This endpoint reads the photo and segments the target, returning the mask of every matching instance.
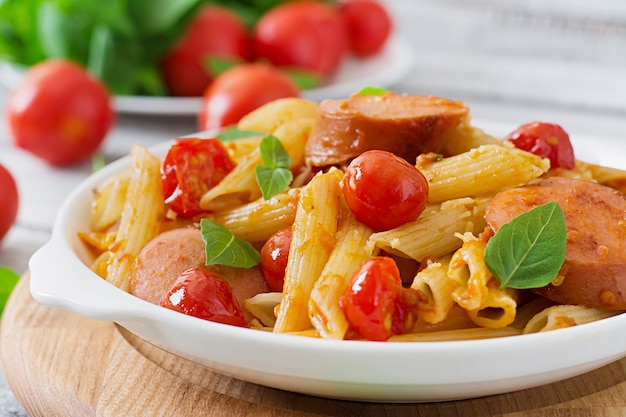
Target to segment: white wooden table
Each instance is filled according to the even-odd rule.
[[[389,0],[388,4],[394,13],[399,33],[411,43],[416,55],[415,66],[409,75],[392,88],[399,92],[439,95],[463,101],[468,104],[475,119],[507,122],[513,126],[535,120],[559,123],[572,134],[602,137],[623,137],[626,147],[626,2],[619,0],[532,0],[513,2],[490,0]],[[21,199],[17,222],[0,246],[0,265],[7,265],[20,272],[25,271],[30,255],[48,239],[57,210],[67,194],[90,173],[89,163],[65,169],[52,168],[12,145],[6,122],[3,117],[0,121],[0,162],[9,168],[17,180]],[[107,162],[127,153],[133,143],[152,144],[193,132],[196,125],[194,117],[141,116],[121,115],[103,147]],[[0,417],[25,415],[0,374]],[[0,112],[4,113],[7,91],[0,89]]]

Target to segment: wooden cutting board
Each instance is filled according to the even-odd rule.
[[[275,417],[330,416],[344,417],[359,416],[539,416],[543,417],[582,416],[589,417],[626,416],[626,359],[581,376],[557,383],[514,393],[469,400],[438,403],[406,404],[362,403],[318,398],[276,390],[226,377],[154,347],[112,323],[93,320],[69,312],[40,305],[30,295],[28,273],[18,284],[5,309],[0,330],[0,352],[7,379],[17,398],[32,416],[104,416],[108,417],[193,416],[271,416]]]

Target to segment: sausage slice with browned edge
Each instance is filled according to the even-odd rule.
[[[229,283],[235,296],[242,306],[245,299],[250,298],[257,294],[270,291],[259,268],[251,268],[247,269],[216,265],[212,266],[205,266],[205,244],[200,230],[192,228],[178,228],[161,233],[149,242],[141,251],[137,257],[132,270],[129,285],[129,292],[137,297],[158,305],[180,274],[187,269],[195,267],[204,267]],[[244,312],[249,319],[248,313]]]
[[[613,188],[587,181],[569,178],[553,177],[532,185],[505,190],[496,195],[487,207],[485,217],[489,226],[496,231],[503,225],[519,215],[547,202],[557,202],[564,212],[567,231],[566,259],[560,273],[564,278],[560,284],[551,284],[533,291],[551,300],[563,304],[581,305],[593,308],[621,310],[626,308],[626,196]]]
[[[469,109],[460,102],[432,96],[421,96],[399,95],[391,92],[387,92],[382,95],[353,95],[347,99],[322,101],[318,109],[315,124],[306,145],[305,156],[307,165],[314,166],[340,165],[368,150],[377,149],[391,152],[414,164],[417,156],[425,152],[439,152],[443,145],[445,136],[459,125],[469,113]]]

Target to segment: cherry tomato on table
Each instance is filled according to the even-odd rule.
[[[266,103],[281,98],[299,96],[299,91],[295,83],[283,72],[277,68],[266,64],[258,63],[250,63],[236,66],[229,69],[220,75],[213,81],[204,94],[198,120],[200,130],[209,130],[235,124],[245,115]]]
[[[15,221],[17,215],[19,203],[19,195],[16,183],[10,172],[2,165],[0,165],[0,198],[2,202],[0,205],[0,240],[2,240],[9,230]]]
[[[286,228],[277,232],[268,239],[261,250],[260,266],[265,280],[271,291],[278,292],[283,292],[285,271],[288,261],[289,251],[292,239],[292,228]]]
[[[417,219],[424,209],[428,198],[428,182],[422,173],[403,159],[389,152],[380,150],[371,150],[363,153],[350,162],[342,182],[342,189],[348,205],[358,220],[376,231],[387,230]]]
[[[414,289],[402,287],[399,270],[393,259],[386,257],[375,257],[364,262],[355,273],[347,290],[340,299],[340,305],[350,326],[368,340],[379,341],[384,341],[395,334],[402,334],[410,331],[417,320],[418,308],[420,303],[426,302],[425,295]]]
[[[161,172],[161,182],[166,205],[182,217],[192,217],[205,211],[200,208],[200,201],[203,195],[223,179],[235,166],[223,145],[219,139],[179,138],[170,148],[162,163]]]
[[[543,158],[550,158],[551,168],[556,168],[573,169],[575,166],[575,158],[573,148],[568,134],[560,125],[540,122],[532,122],[521,126],[504,139],[510,141],[518,148],[530,152]]]
[[[207,69],[206,60],[212,58],[225,59],[236,62],[247,60],[250,54],[247,28],[239,16],[229,9],[215,5],[210,5],[201,8],[182,37],[165,56],[161,63],[161,71],[170,94],[176,96],[201,96],[211,81],[212,77]]]
[[[373,55],[381,51],[389,37],[393,27],[392,19],[385,7],[380,3],[374,0],[348,0],[339,5],[339,14],[344,19],[348,32],[348,36],[350,44],[350,49],[355,55],[363,57]]]
[[[88,158],[99,148],[115,119],[115,115],[110,103],[108,92],[102,83],[77,64],[64,60],[49,60],[34,66],[28,71],[22,83],[10,96],[7,106],[8,120],[15,144],[54,165],[69,165]]]
[[[183,272],[177,279],[159,304],[163,307],[207,320],[242,327],[249,327],[242,310],[228,283],[214,274],[200,268],[192,268]]]
[[[255,25],[252,36],[254,52],[257,59],[266,59],[278,66],[298,68],[311,71],[322,77],[327,77],[336,71],[345,57],[348,50],[348,40],[346,28],[336,9],[327,4],[313,1],[299,1],[284,3],[273,8],[263,15]]]

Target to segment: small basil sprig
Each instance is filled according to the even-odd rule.
[[[206,265],[222,265],[245,268],[250,268],[258,264],[260,260],[260,256],[257,250],[248,242],[242,239],[236,237],[226,228],[211,220],[205,219],[200,220],[201,233],[205,242],[206,260]]]
[[[243,130],[236,128],[227,128],[216,134],[215,137],[224,142],[239,139],[263,136],[267,135],[267,133],[263,132]]]
[[[372,96],[377,96],[382,95],[388,91],[387,89],[380,87],[371,86],[367,86],[358,91],[357,95]]]
[[[255,170],[257,182],[261,190],[264,199],[266,200],[286,189],[293,179],[293,175],[289,168],[291,165],[291,159],[279,140],[274,135],[267,135],[262,140],[260,144],[260,151],[263,165],[256,166]]]
[[[565,260],[567,233],[563,211],[557,203],[551,202],[534,208],[528,212],[522,214],[500,228],[488,242],[485,250],[484,259],[487,266],[494,277],[500,281],[502,288],[508,287],[519,289],[539,288],[547,285],[556,277]]]

